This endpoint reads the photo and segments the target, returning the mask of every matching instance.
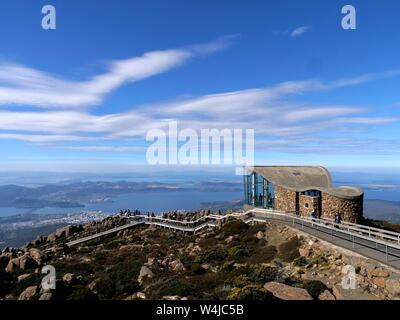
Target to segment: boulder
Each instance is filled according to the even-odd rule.
[[[336,300],[335,298],[329,290],[326,290],[322,292],[318,297],[319,300]]]
[[[399,280],[391,279],[387,279],[385,285],[386,290],[392,295],[396,297],[400,297],[400,282]]]
[[[270,292],[276,297],[283,300],[313,300],[313,299],[309,293],[305,289],[297,288],[292,287],[284,284],[272,281],[272,282],[265,283],[264,288]]]
[[[153,266],[153,265],[157,264],[157,262],[155,258],[153,257],[148,257],[147,261],[147,265],[149,266]]]
[[[372,277],[389,277],[390,273],[386,270],[385,270],[382,268],[379,268],[372,270],[370,273]]]
[[[143,280],[147,277],[150,278],[154,277],[154,273],[146,266],[143,265],[140,270],[138,278],[138,282],[142,284]]]
[[[52,233],[48,235],[47,238],[47,242],[52,242],[57,240],[58,238],[56,234],[57,233]]]
[[[135,293],[125,298],[125,300],[145,300],[146,298],[146,297],[145,293],[141,292],[136,292],[138,293]]]
[[[76,278],[74,274],[70,273],[65,273],[62,279],[62,280],[69,285],[73,284],[76,280]]]
[[[34,248],[31,248],[29,251],[30,256],[40,265],[45,261],[46,257],[46,256],[43,252],[38,249]]]
[[[46,242],[47,241],[47,237],[42,235],[38,235],[40,236],[36,236],[38,237],[36,238],[31,242],[33,246],[37,246]]]
[[[54,241],[61,238],[68,237],[74,234],[83,230],[83,229],[82,225],[68,225],[68,226],[58,229],[53,233],[52,233],[47,237],[47,241],[49,242]]]
[[[19,259],[19,266],[21,270],[33,269],[38,267],[39,265],[37,261],[32,258],[29,254],[30,253],[26,253],[20,258]]]
[[[234,237],[231,235],[232,236],[228,236],[225,240],[226,243],[229,243],[233,241]]]
[[[385,278],[381,277],[375,277],[372,279],[372,283],[379,287],[384,289],[385,287],[386,282]]]
[[[11,273],[19,269],[20,265],[20,258],[12,258],[14,259],[10,259],[8,264],[6,268],[5,267],[5,271]]]
[[[265,235],[264,234],[262,231],[258,231],[256,235],[256,238],[260,240],[264,238]]]
[[[160,299],[163,300],[181,300],[181,297],[176,295],[174,296],[164,296]]]
[[[176,260],[175,260],[169,263],[169,268],[174,271],[177,272],[181,271],[185,271],[186,270],[182,262],[178,259]]]
[[[146,299],[146,297],[145,293],[141,292],[139,292],[136,294],[138,299],[142,299],[142,300]]]
[[[51,300],[52,298],[52,293],[50,292],[45,292],[41,294],[39,298],[39,300]]]
[[[311,252],[311,250],[307,248],[299,248],[299,252],[302,257],[306,257],[306,258],[310,256]]]
[[[29,274],[23,274],[19,276],[18,275],[17,281],[18,283],[29,277],[31,274],[27,273]]]
[[[36,294],[38,287],[36,286],[31,286],[29,287],[28,287],[22,292],[18,298],[18,300],[33,300]]]

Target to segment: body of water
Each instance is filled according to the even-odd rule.
[[[56,214],[79,213],[83,211],[101,211],[105,213],[115,213],[122,209],[137,209],[145,212],[149,211],[158,213],[159,212],[175,210],[192,210],[201,209],[201,202],[230,201],[242,200],[243,196],[242,192],[215,192],[185,191],[181,191],[172,192],[145,192],[125,194],[112,199],[112,202],[96,203],[85,203],[85,207],[73,208],[50,208],[48,207],[40,209],[24,209],[8,207],[0,207],[0,216],[8,216],[18,214],[25,214],[29,213],[42,214]],[[365,190],[365,199],[377,199],[393,201],[400,201],[400,190]]]
[[[8,216],[18,214],[25,214],[29,213],[42,214],[78,213],[84,211],[101,211],[105,213],[115,213],[122,209],[137,209],[141,211],[159,212],[175,210],[192,210],[201,209],[201,202],[228,201],[232,201],[239,200],[243,198],[242,192],[207,192],[179,191],[175,192],[172,191],[168,192],[147,192],[124,194],[112,199],[112,202],[96,203],[86,203],[85,207],[75,208],[50,208],[48,207],[40,209],[23,209],[4,207],[0,207],[0,216]]]

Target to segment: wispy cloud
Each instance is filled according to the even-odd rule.
[[[66,80],[43,71],[16,64],[0,65],[0,105],[23,105],[50,108],[69,107],[82,107],[100,104],[106,95],[126,83],[139,81],[165,72],[173,68],[180,66],[196,56],[213,53],[224,49],[231,44],[237,35],[222,37],[214,41],[182,48],[168,50],[148,52],[140,56],[109,62],[105,73],[94,76],[86,81],[76,81]]]
[[[310,27],[308,26],[303,26],[299,27],[293,30],[290,34],[291,37],[299,37],[304,34],[310,30]]]
[[[0,139],[24,140],[41,144],[50,144],[55,147],[78,151],[113,152],[141,152],[144,148],[136,141],[142,141],[150,129],[167,129],[169,119],[177,119],[180,129],[191,128],[197,130],[208,128],[221,129],[225,128],[238,129],[254,128],[258,144],[268,146],[270,150],[294,152],[316,152],[316,150],[337,150],[342,145],[345,151],[359,146],[368,149],[361,138],[354,142],[349,135],[346,139],[333,138],[329,136],[361,131],[374,126],[386,125],[400,120],[395,117],[384,117],[370,114],[369,110],[361,106],[333,104],[314,104],[301,102],[297,99],[291,99],[308,93],[332,90],[356,85],[390,76],[396,76],[397,72],[385,72],[329,82],[314,80],[287,82],[264,88],[256,88],[216,94],[140,107],[130,111],[112,114],[98,115],[85,111],[44,111],[36,112],[0,111]],[[68,145],[68,143],[75,143],[80,145]]]

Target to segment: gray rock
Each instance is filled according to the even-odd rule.
[[[138,278],[138,282],[142,284],[143,280],[147,277],[150,278],[154,277],[154,273],[146,266],[142,266],[140,270],[140,272]]]
[[[292,287],[284,284],[272,281],[265,284],[264,287],[266,289],[270,292],[276,297],[283,300],[313,300],[313,299],[309,293],[305,289],[297,288]]]
[[[73,284],[76,280],[76,279],[75,275],[71,273],[66,273],[68,274],[64,274],[63,278],[62,278],[64,282],[68,284],[69,285]]]
[[[34,299],[35,296],[38,288],[37,286],[32,286],[28,287],[22,292],[18,298],[18,300],[30,300]]]

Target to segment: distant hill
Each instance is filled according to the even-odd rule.
[[[96,181],[79,181],[81,182],[45,184],[41,186],[31,187],[12,185],[6,185],[0,186],[0,207],[10,207],[17,208],[38,209],[46,207],[71,208],[84,207],[83,203],[94,203],[109,202],[118,195],[142,192],[171,192],[192,190],[202,192],[219,192],[236,191],[241,190],[241,183],[222,181],[205,181],[193,183],[165,183],[152,181],[148,182],[140,182],[120,181],[116,182]]]

